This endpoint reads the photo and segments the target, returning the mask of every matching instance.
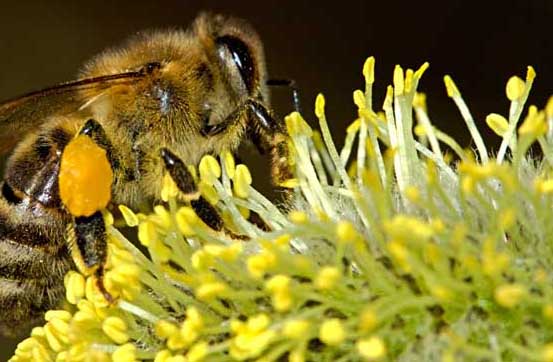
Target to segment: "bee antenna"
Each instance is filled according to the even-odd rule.
[[[282,86],[287,87],[291,90],[294,109],[296,112],[301,113],[301,109],[299,91],[296,84],[295,80],[289,79],[269,79],[266,83],[267,86]]]

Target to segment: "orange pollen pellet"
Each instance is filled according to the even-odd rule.
[[[105,150],[100,147],[89,137],[85,135],[80,135],[75,138],[66,146],[62,155],[59,177],[59,187],[60,197],[65,206],[73,216],[89,216],[98,211],[106,207],[110,200],[111,196],[111,189],[113,173],[109,162]]]

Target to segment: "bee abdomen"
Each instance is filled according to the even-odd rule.
[[[0,188],[0,334],[17,334],[22,332],[21,327],[33,325],[40,321],[45,311],[58,307],[63,299],[64,289],[63,278],[73,264],[65,240],[65,228],[71,217],[62,209],[57,182],[61,153],[70,137],[62,128],[53,128],[30,143],[20,145],[9,160],[6,168],[5,179]]]
[[[63,297],[64,290],[63,283],[63,277],[72,265],[67,249],[63,241],[64,233],[63,222],[47,214],[48,210],[43,210],[46,214],[41,217],[33,216],[33,208],[45,208],[27,198],[15,204],[10,203],[3,194],[0,198],[0,334],[15,334],[23,326],[33,324],[41,318],[45,311],[56,308]],[[22,214],[25,222],[20,221]]]
[[[64,293],[63,283],[59,281],[39,280],[5,280],[0,278],[0,334],[17,336],[24,332],[24,328],[29,327],[41,322],[45,311],[57,307]]]

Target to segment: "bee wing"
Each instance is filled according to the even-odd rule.
[[[144,72],[130,72],[83,79],[61,84],[38,91],[27,94],[0,104],[0,156],[13,147],[24,134],[41,124],[50,116],[56,114],[67,114],[77,110],[111,87],[119,85],[129,85],[140,81],[144,76]],[[83,99],[81,91],[86,91],[88,99]]]

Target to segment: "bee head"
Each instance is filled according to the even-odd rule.
[[[195,30],[211,61],[215,63],[219,69],[220,76],[230,89],[239,99],[253,98],[263,101],[268,101],[268,93],[266,85],[266,75],[265,62],[262,44],[257,34],[249,24],[241,20],[220,15],[201,14],[195,21]]]

